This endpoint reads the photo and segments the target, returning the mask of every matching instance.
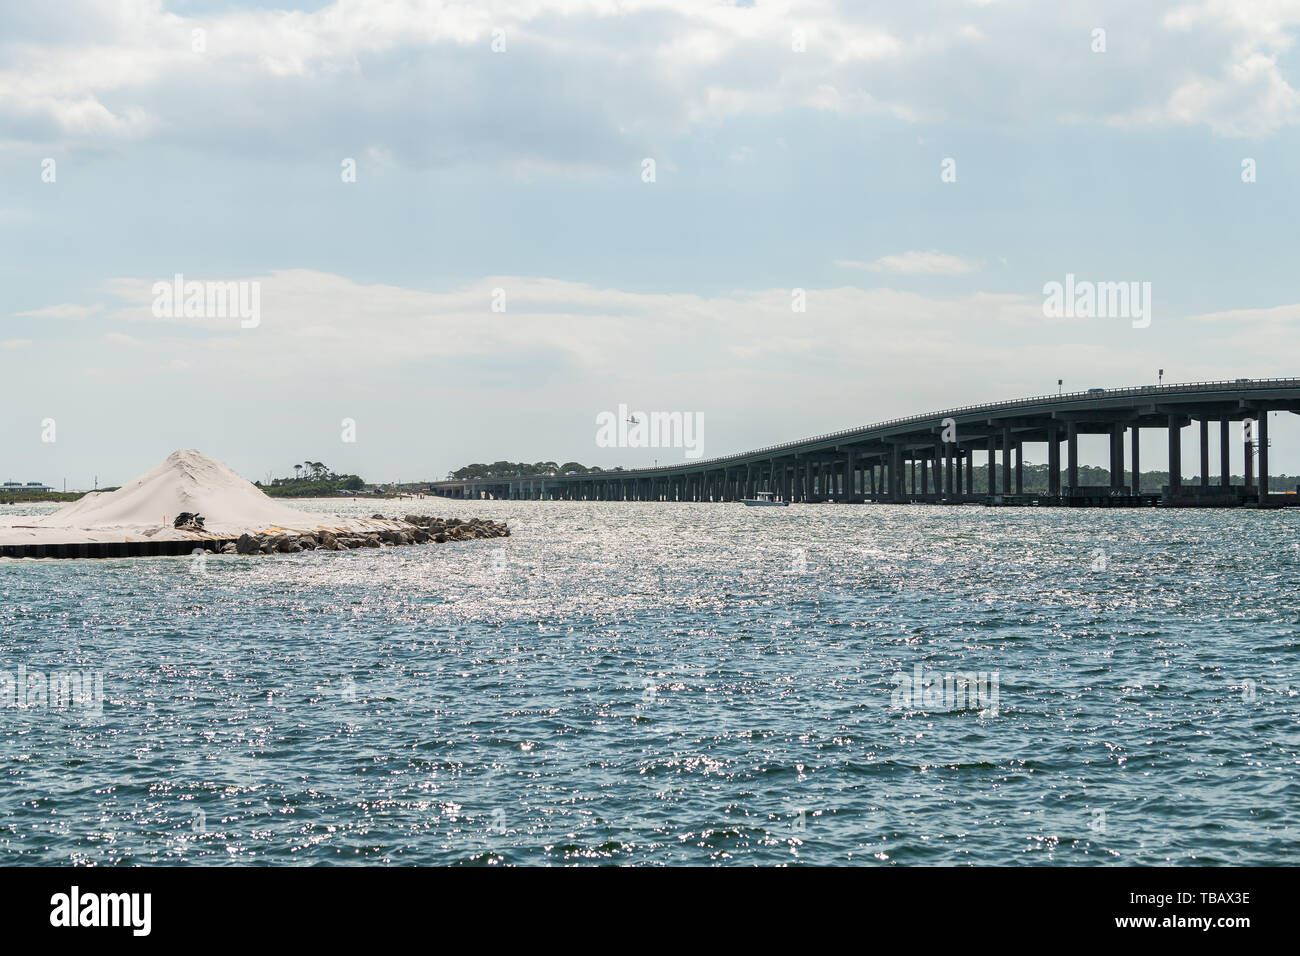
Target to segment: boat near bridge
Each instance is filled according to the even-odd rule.
[[[747,506],[754,507],[781,507],[788,506],[789,502],[774,497],[773,493],[769,492],[755,492],[753,498],[742,498],[741,503]]]

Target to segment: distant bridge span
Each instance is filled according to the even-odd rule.
[[[1300,378],[1285,378],[1100,389],[956,408],[897,419],[723,457],[664,466],[584,475],[473,479],[431,482],[434,493],[457,498],[732,502],[764,490],[790,501],[894,502],[1082,504],[1155,504],[1218,506],[1290,504],[1300,496],[1267,494],[1269,445],[1266,411],[1300,412]],[[1167,430],[1171,481],[1158,494],[1143,495],[1137,485],[1140,429]],[[1078,482],[1077,436],[1102,433],[1110,438],[1110,484],[1107,488],[1083,487]],[[1049,469],[1048,494],[1027,496],[1023,493],[1023,445],[1045,442]],[[1185,483],[1180,473],[1182,428],[1199,424],[1200,471],[1195,481]],[[1248,419],[1258,423],[1233,456],[1228,424]],[[1218,428],[1218,481],[1210,484],[1209,432]],[[972,478],[987,454],[989,488],[976,494]],[[1245,484],[1230,485],[1233,459],[1240,461]],[[1128,472],[1135,478],[1125,485],[1125,433],[1129,438]]]

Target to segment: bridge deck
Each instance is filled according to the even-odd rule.
[[[1300,412],[1300,378],[1285,378],[1100,389],[967,406],[910,416],[716,458],[664,466],[580,475],[484,478],[430,483],[435,492],[456,497],[610,500],[734,501],[766,490],[792,501],[958,502],[1023,493],[1023,444],[1043,442],[1047,446],[1050,485],[1046,496],[1076,504],[1114,498],[1124,485],[1126,432],[1130,442],[1129,472],[1140,474],[1138,431],[1157,427],[1168,431],[1169,460],[1181,463],[1182,429],[1194,422],[1199,423],[1200,467],[1197,485],[1184,485],[1179,469],[1171,469],[1170,483],[1160,494],[1159,503],[1183,506],[1281,506],[1295,503],[1295,495],[1260,494],[1268,479],[1267,412]],[[1078,482],[1077,436],[1103,433],[1110,437],[1110,493],[1092,494]],[[1230,422],[1252,421],[1241,445],[1245,484],[1231,488]],[[1220,480],[1210,489],[1209,432],[1212,424],[1218,431]],[[988,485],[977,494],[974,485],[975,455],[987,456]]]

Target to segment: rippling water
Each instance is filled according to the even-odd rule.
[[[102,672],[103,707],[0,706],[0,863],[456,863],[1277,864],[1294,862],[1300,802],[1298,512],[1104,511],[813,505],[782,509],[626,503],[428,501],[380,504],[380,511],[508,518],[510,539],[296,556],[0,563],[0,669],[50,675]],[[996,706],[898,701],[896,675],[977,672],[998,676]],[[304,503],[304,507],[370,513],[376,503]]]

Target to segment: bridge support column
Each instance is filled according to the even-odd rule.
[[[1004,494],[1010,494],[1012,485],[1011,476],[1012,434],[1011,429],[1008,427],[1003,429],[1003,447],[1001,488]]]
[[[1168,431],[1169,483],[1171,488],[1181,487],[1181,417],[1170,415],[1168,421]]]
[[[988,438],[988,463],[987,467],[988,475],[987,481],[989,494],[997,494],[996,453],[996,439],[992,434]]]
[[[1116,423],[1111,425],[1110,442],[1110,488],[1115,489],[1122,487],[1124,472],[1123,425]]]
[[[1131,427],[1130,436],[1131,494],[1136,495],[1141,493],[1140,448],[1140,427],[1136,423]]]
[[[1260,409],[1257,428],[1258,442],[1258,467],[1259,499],[1261,504],[1265,504],[1269,494],[1269,449],[1268,426],[1268,409]]]
[[[1067,425],[1067,435],[1066,439],[1067,449],[1067,480],[1071,494],[1078,485],[1078,455],[1077,424],[1070,421]]]
[[[1023,442],[1017,441],[1015,444],[1016,457],[1015,470],[1015,491],[1018,495],[1023,493],[1023,467],[1024,463],[1023,456]]]
[[[1209,420],[1203,417],[1199,423],[1200,459],[1200,484],[1203,489],[1208,489],[1209,485]]]
[[[889,496],[891,501],[901,502],[903,498],[903,450],[901,444],[894,444],[891,449],[891,456],[889,470]]]
[[[1054,420],[1048,423],[1047,436],[1048,466],[1048,493],[1052,496],[1060,496],[1060,438],[1058,424]]]
[[[1230,488],[1231,480],[1229,419],[1225,416],[1220,419],[1220,435],[1219,440],[1220,462],[1220,486],[1225,489]]]

